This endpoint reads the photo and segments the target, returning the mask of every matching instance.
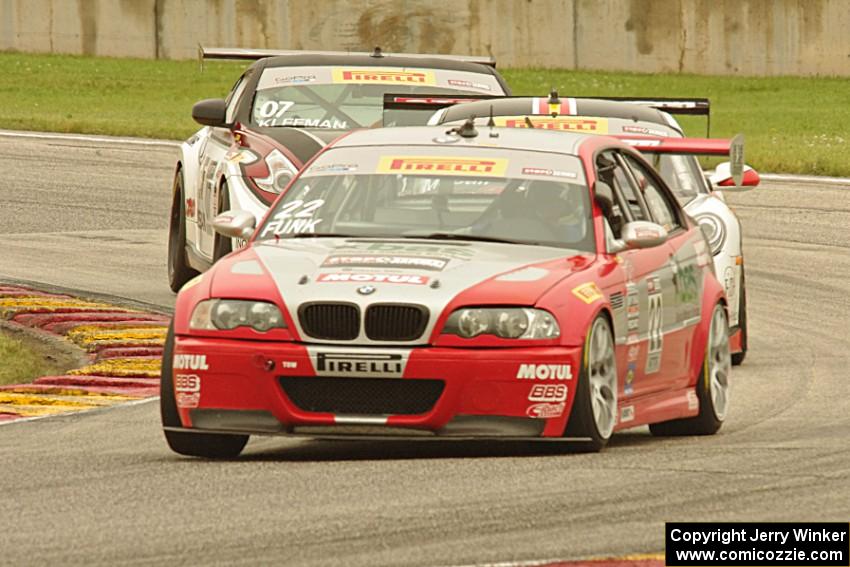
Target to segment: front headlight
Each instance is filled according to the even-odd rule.
[[[230,330],[240,327],[250,327],[259,332],[266,332],[273,328],[287,328],[282,315],[276,305],[265,302],[237,300],[211,299],[200,302],[194,309],[189,325],[192,330]]]
[[[295,174],[296,170],[289,160],[278,150],[274,149],[268,154],[264,160],[268,168],[269,172],[268,176],[261,178],[253,178],[254,183],[261,189],[268,192],[278,194],[284,189]]]
[[[726,228],[724,223],[720,217],[711,213],[704,213],[694,217],[705,235],[713,255],[717,255],[722,249],[726,240]]]
[[[465,308],[454,311],[449,317],[443,330],[444,334],[453,334],[465,338],[471,338],[484,334],[491,334],[501,338],[516,339],[552,339],[560,336],[560,330],[558,324],[553,315],[544,310],[529,308]]]

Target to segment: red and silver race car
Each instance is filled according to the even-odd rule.
[[[727,416],[730,366],[726,296],[714,273],[704,234],[683,210],[664,181],[635,149],[611,137],[503,128],[474,127],[471,122],[457,128],[426,127],[361,130],[336,140],[296,176],[259,224],[251,212],[231,211],[214,219],[221,235],[247,239],[246,247],[226,257],[181,289],[163,357],[161,410],[166,439],[173,451],[192,456],[233,457],[240,453],[251,435],[433,439],[505,438],[531,440],[566,440],[600,451],[615,431],[648,424],[654,434],[714,434]],[[732,146],[728,140],[676,139],[674,151]],[[659,152],[671,139],[658,139]]]
[[[226,98],[200,101],[193,108],[192,117],[204,127],[182,144],[173,181],[168,250],[168,274],[170,287],[176,292],[183,284],[243,242],[214,234],[212,219],[224,210],[239,209],[261,216],[295,173],[330,141],[352,129],[381,125],[383,95],[389,91],[414,94],[424,90],[444,94],[504,95],[510,92],[505,82],[495,69],[493,59],[462,56],[372,53],[314,52],[214,48],[201,51],[204,58],[256,60],[236,82]]]

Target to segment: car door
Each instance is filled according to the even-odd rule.
[[[620,393],[623,399],[635,398],[654,393],[669,387],[664,366],[664,336],[674,323],[673,294],[673,271],[670,263],[671,249],[666,243],[660,246],[647,249],[623,250],[617,254],[617,259],[623,272],[624,282],[623,290],[625,315],[621,317],[620,327],[625,329],[622,339],[625,345],[625,356],[618,358],[618,368],[622,378],[623,389]],[[654,221],[648,206],[620,152],[616,150],[607,150],[597,157],[597,179],[613,190],[612,197],[620,210],[624,222],[639,221]],[[619,238],[618,227],[613,227],[615,239]]]
[[[688,227],[684,215],[673,194],[654,170],[637,157],[624,153],[623,157],[646,203],[653,221],[664,227],[668,234],[667,248],[669,253],[667,264],[671,278],[669,292],[665,297],[668,307],[665,319],[664,341],[667,354],[663,359],[663,372],[671,379],[671,387],[685,387],[688,382],[688,366],[694,334],[701,317],[701,303],[703,284],[703,270],[710,260],[702,234]]]
[[[229,128],[206,127],[206,137],[201,141],[202,145],[199,151],[199,165],[196,190],[197,208],[197,243],[199,251],[204,258],[211,261],[213,257],[214,235],[212,221],[218,213],[218,196],[225,158],[234,143],[233,131]],[[234,122],[236,110],[249,79],[249,73],[245,73],[236,83],[226,99],[227,104],[226,121],[229,125]]]

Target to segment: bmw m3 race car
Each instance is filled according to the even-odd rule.
[[[633,138],[632,143],[638,144],[640,137],[684,137],[683,129],[671,114],[708,115],[710,108],[708,99],[605,99],[560,97],[553,92],[549,97],[514,97],[472,101],[450,106],[426,95],[415,98],[391,94],[385,95],[385,107],[397,112],[403,109],[409,112],[425,108],[436,111],[429,121],[430,124],[460,124],[472,116],[480,117],[477,123],[484,124],[492,114],[495,125],[525,128],[530,127],[560,131],[573,131]],[[651,144],[639,148],[665,180],[685,209],[703,228],[707,235],[717,276],[723,285],[729,304],[733,365],[743,363],[748,347],[744,261],[741,224],[734,212],[726,203],[721,190],[745,190],[759,185],[759,175],[750,167],[745,165],[741,186],[733,182],[728,161],[719,165],[708,181],[694,155],[653,152]]]
[[[683,210],[664,181],[635,149],[611,137],[503,128],[477,128],[470,122],[456,129],[425,127],[361,130],[334,141],[300,172],[259,223],[251,212],[231,210],[213,221],[221,235],[247,239],[247,246],[224,258],[180,291],[162,362],[161,412],[166,441],[177,454],[229,458],[240,454],[251,434],[357,438],[570,440],[588,450],[601,450],[615,431],[648,424],[654,434],[714,434],[727,415],[730,372],[727,306],[721,284],[715,278],[703,231]],[[730,149],[729,140],[681,139],[674,150]]]
[[[232,208],[249,211],[260,217],[295,173],[331,140],[352,129],[381,124],[383,95],[389,91],[414,94],[422,90],[439,93],[506,94],[510,91],[490,59],[459,56],[386,55],[377,49],[373,54],[358,53],[276,51],[233,49],[206,49],[202,57],[256,60],[238,79],[226,99],[211,99],[196,103],[191,116],[204,127],[181,145],[173,183],[168,248],[168,274],[170,287],[176,292],[185,282],[233,249],[234,241],[214,234],[211,222],[216,215]]]

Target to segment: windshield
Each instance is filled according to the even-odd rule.
[[[263,127],[301,127],[346,130],[363,127],[380,126],[382,121],[383,97],[385,93],[413,94],[422,93],[445,94],[503,94],[502,87],[493,75],[448,70],[377,67],[352,68],[340,67],[276,67],[265,69],[260,79],[252,105],[251,119],[254,124]]]
[[[434,148],[387,147],[383,148],[344,148],[331,150],[321,155],[276,204],[258,233],[257,240],[328,235],[371,237],[420,238],[502,241],[521,244],[555,246],[590,252],[595,250],[589,193],[579,159],[574,156],[515,151],[509,152],[476,148]]]

